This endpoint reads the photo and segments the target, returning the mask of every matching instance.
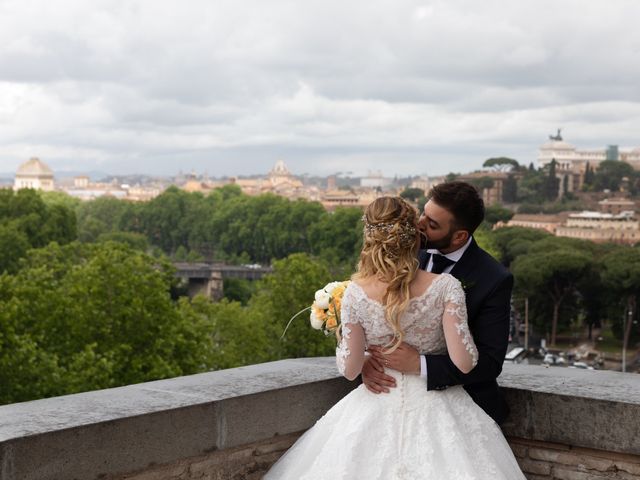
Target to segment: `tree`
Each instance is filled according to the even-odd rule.
[[[318,221],[309,227],[309,234],[311,246],[311,252],[321,258],[329,266],[333,268],[343,266],[350,272],[354,270],[362,245],[362,212],[359,208],[347,207],[341,207],[332,212],[321,216]]]
[[[12,222],[18,230],[24,233],[32,247],[40,247],[46,245],[53,240],[62,244],[70,242],[76,238],[76,219],[73,211],[59,203],[46,204],[37,191],[30,189],[22,189],[16,192],[4,188],[0,192],[0,223]]]
[[[551,345],[555,345],[559,320],[560,307],[567,298],[576,293],[579,280],[592,269],[592,258],[587,252],[560,248],[549,250],[529,253],[516,259],[512,266],[512,271],[516,280],[516,290],[524,297],[533,297],[539,292],[545,292],[552,304]]]
[[[332,277],[326,265],[305,254],[293,254],[286,258],[273,263],[274,272],[260,281],[254,294],[249,303],[251,314],[266,330],[272,340],[272,355],[276,358],[291,358],[332,355],[336,346],[335,339],[325,337],[322,333],[312,329],[309,324],[309,314],[305,312],[294,320],[281,341],[281,337],[289,320],[297,313],[311,305],[314,299],[315,291],[323,287],[330,281],[344,279]]]
[[[507,157],[495,157],[487,159],[483,164],[483,167],[492,169],[496,171],[505,171],[516,170],[520,167],[519,163],[515,160]]]
[[[593,167],[587,162],[585,169],[584,179],[583,184],[583,189],[585,190],[589,190],[593,185],[595,181],[595,173]]]
[[[633,323],[637,325],[638,313],[638,292],[640,292],[640,250],[628,247],[620,247],[603,256],[601,272],[603,282],[616,301],[615,306],[624,305],[622,313],[619,309],[611,316],[614,321],[614,330],[622,337],[623,343],[626,348],[634,330]],[[620,322],[621,314],[626,318]],[[638,333],[637,326],[634,333]],[[622,325],[626,326],[623,330]]]
[[[495,182],[491,177],[487,176],[472,179],[468,182],[475,186],[478,191],[482,193],[483,189],[489,189],[493,188]]]
[[[545,200],[552,201],[558,199],[559,185],[560,180],[557,178],[556,171],[557,163],[554,158],[548,165],[548,170],[547,175],[545,179],[543,188],[542,192]]]
[[[184,314],[185,306],[178,310],[172,302],[169,293],[174,280],[173,271],[169,265],[122,244],[115,243],[83,244],[77,242],[64,246],[53,243],[44,248],[30,251],[16,275],[0,275],[0,384],[11,387],[0,395],[3,402],[18,401],[128,384],[209,370],[212,339],[207,321],[202,317]]]
[[[400,193],[400,197],[404,198],[410,201],[415,202],[419,199],[423,197],[424,197],[425,193],[423,189],[417,188],[406,188]]]
[[[636,174],[631,165],[627,162],[611,160],[605,160],[599,164],[594,179],[594,189],[597,191],[602,191],[607,189],[613,192],[619,191],[624,177],[631,179],[635,178]]]
[[[11,273],[15,273],[18,269],[20,259],[25,256],[27,251],[30,247],[27,236],[16,227],[15,223],[0,224],[0,273],[6,272]]]
[[[135,231],[126,221],[137,207],[135,203],[120,200],[114,197],[104,196],[90,201],[84,202],[77,206],[76,210],[78,223],[78,239],[85,242],[94,242],[102,235],[126,230]]]
[[[514,213],[509,209],[505,208],[498,204],[494,204],[485,208],[485,221],[490,224],[493,225],[501,221],[506,223],[513,217]]]
[[[515,176],[510,174],[504,181],[503,186],[503,193],[502,198],[503,202],[508,203],[516,203],[518,196],[518,184]]]
[[[526,254],[533,243],[545,238],[551,238],[550,234],[542,230],[519,227],[504,227],[492,231],[492,235],[495,246],[499,253],[498,257],[505,266],[509,267],[514,260],[521,255]]]

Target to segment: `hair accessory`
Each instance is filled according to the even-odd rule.
[[[375,232],[384,232],[389,233],[394,230],[395,227],[399,225],[400,229],[398,235],[402,241],[414,241],[417,231],[415,225],[408,223],[397,223],[393,222],[381,223],[377,223],[373,224],[368,222],[365,214],[362,219],[366,233],[370,235]]]

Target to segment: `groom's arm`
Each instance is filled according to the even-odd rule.
[[[508,345],[511,294],[513,285],[513,275],[508,275],[500,282],[496,286],[483,302],[477,315],[473,320],[472,332],[479,355],[478,364],[470,373],[464,374],[458,370],[451,360],[448,355],[426,355],[427,373],[427,389],[430,390],[446,388],[453,385],[478,383],[495,380],[501,372]]]

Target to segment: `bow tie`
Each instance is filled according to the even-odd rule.
[[[435,252],[432,256],[432,266],[431,273],[441,274],[447,267],[456,263],[456,262],[440,254],[435,254]]]

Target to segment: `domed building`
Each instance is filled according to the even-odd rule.
[[[298,182],[289,170],[283,160],[278,160],[274,166],[268,174],[269,180],[272,186],[275,186],[286,183],[294,183]]]
[[[30,188],[46,191],[54,191],[54,178],[53,171],[43,162],[38,157],[33,157],[19,167],[15,176],[14,189],[15,190]]]

